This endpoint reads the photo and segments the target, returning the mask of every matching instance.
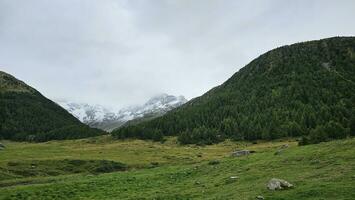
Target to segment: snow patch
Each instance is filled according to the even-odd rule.
[[[140,106],[131,106],[117,111],[113,111],[112,109],[99,105],[91,105],[84,103],[75,103],[61,100],[56,102],[61,106],[82,122],[95,127],[99,127],[100,123],[111,123],[120,122],[116,124],[122,124],[128,121],[138,118],[142,117],[148,114],[165,113],[187,102],[187,100],[182,96],[177,96],[169,95],[164,93],[153,97],[144,104]]]

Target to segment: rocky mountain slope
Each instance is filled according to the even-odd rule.
[[[136,123],[140,121],[144,121],[150,119],[160,116],[173,109],[178,107],[187,102],[187,100],[182,96],[176,96],[165,94],[160,94],[148,100],[145,104],[138,106],[133,106],[125,108],[118,110],[111,109],[100,105],[91,105],[84,103],[75,103],[64,101],[57,101],[60,106],[61,106],[71,113],[81,121],[86,124],[98,128],[108,131],[112,131],[112,130],[121,126],[127,122],[133,120],[133,121],[129,123]]]

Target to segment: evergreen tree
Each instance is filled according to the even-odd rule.
[[[213,132],[224,137],[240,140],[273,139],[285,137],[308,137],[308,142],[318,142],[342,138],[354,133],[353,121],[350,119],[353,114],[355,98],[355,58],[348,52],[355,52],[355,37],[337,37],[316,41],[306,42],[278,48],[265,53],[241,69],[223,84],[212,89],[202,96],[194,99],[179,108],[174,110],[159,118],[133,126],[129,126],[113,132],[112,135],[119,135],[124,129],[126,137],[138,137],[135,130],[138,126],[143,133],[150,129],[159,129],[163,135],[178,135],[182,143],[198,143],[202,140],[207,143],[221,140],[210,136]],[[206,134],[199,133],[201,128],[213,131]]]

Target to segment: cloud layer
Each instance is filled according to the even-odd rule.
[[[141,0],[128,0],[124,1],[108,0],[0,0],[0,69],[10,73],[29,83],[51,99],[61,99],[120,107],[144,102],[153,95],[164,92],[177,95],[181,94],[189,98],[201,95],[209,89],[223,82],[243,66],[259,55],[276,47],[297,42],[341,35],[355,35],[355,27],[352,22],[355,17],[355,1],[349,0],[336,1],[314,0],[285,1],[281,0],[262,1],[258,0],[235,1],[223,0],[164,0],[147,1]]]

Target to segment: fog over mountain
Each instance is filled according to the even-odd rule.
[[[355,26],[352,26],[355,15],[355,1],[351,0],[332,1],[328,0],[313,0],[285,1],[281,0],[261,1],[256,0],[240,1],[219,0],[169,1],[156,0],[153,4],[149,1],[111,0],[100,1],[88,0],[33,0],[29,1],[19,0],[0,0],[0,69],[14,75],[37,89],[51,99],[63,99],[73,102],[84,102],[109,106],[124,107],[137,104],[142,104],[151,97],[162,92],[175,95],[182,94],[189,99],[200,95],[227,79],[238,70],[260,54],[279,46],[297,42],[330,37],[339,35],[346,36],[355,34]]]
[[[152,119],[156,117],[160,116],[171,110],[180,106],[187,102],[184,96],[176,96],[165,94],[160,94],[153,97],[146,102],[142,105],[131,106],[119,109],[116,109],[99,105],[90,105],[86,103],[80,103],[64,101],[57,101],[59,105],[64,108],[72,114],[78,119],[82,122],[93,127],[102,129],[108,131],[110,131],[123,125],[127,122],[133,120],[143,120]]]

